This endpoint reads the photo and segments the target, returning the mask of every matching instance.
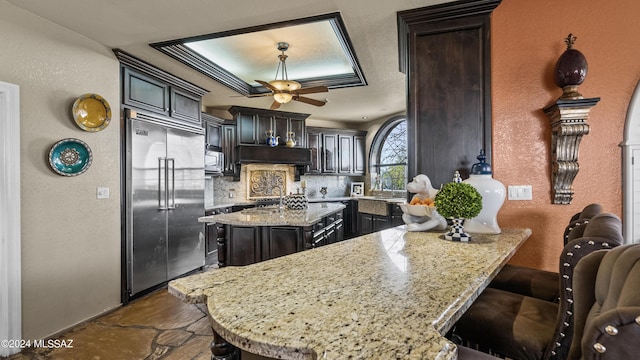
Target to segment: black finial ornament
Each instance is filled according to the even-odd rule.
[[[567,50],[572,49],[574,43],[577,38],[571,33],[570,32],[566,39],[564,40],[567,45]]]

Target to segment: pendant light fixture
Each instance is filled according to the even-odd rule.
[[[286,60],[288,57],[284,52],[289,49],[289,44],[285,42],[279,42],[277,49],[282,52],[278,57],[280,61],[276,70],[275,79],[269,82],[274,88],[283,92],[275,92],[273,96],[274,100],[282,104],[290,102],[293,97],[290,92],[300,89],[302,87],[298,82],[288,79],[286,64]],[[280,73],[280,78],[277,77]]]
[[[327,102],[302,96],[300,95],[304,94],[319,93],[328,91],[328,87],[323,85],[306,88],[302,88],[301,84],[295,81],[288,79],[286,64],[286,60],[288,57],[284,52],[289,49],[289,44],[285,42],[278,42],[277,49],[282,53],[278,55],[279,61],[274,80],[268,82],[260,80],[255,81],[271,91],[274,101],[269,109],[273,110],[278,109],[281,104],[285,104],[293,100],[317,106],[323,106]]]

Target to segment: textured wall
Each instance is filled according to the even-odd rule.
[[[76,34],[0,1],[0,80],[20,85],[21,141],[22,291],[23,339],[34,339],[44,337],[120,304],[119,112],[119,66],[110,50]],[[56,141],[69,137],[79,138],[87,143],[94,153],[93,163],[87,172],[76,177],[64,177],[52,172],[47,161],[48,150]],[[90,133],[79,129],[73,122],[70,110],[74,99],[85,93],[98,93],[111,104],[114,118],[109,127],[98,133]],[[96,200],[97,186],[110,188],[110,199]]]
[[[600,202],[605,210],[622,216],[621,169],[621,147],[626,113],[632,92],[640,76],[640,24],[637,20],[640,4],[635,0],[622,0],[610,3],[575,0],[562,1],[546,0],[529,1],[503,0],[492,15],[493,168],[495,177],[507,185],[533,184],[533,201],[507,201],[498,216],[501,227],[530,227],[534,233],[513,259],[513,263],[557,271],[559,254],[563,244],[562,233],[570,217],[589,203]],[[563,93],[553,82],[553,68],[558,58],[566,48],[563,40],[571,32],[578,38],[574,46],[586,56],[589,67],[588,74],[579,91],[586,97],[602,97],[593,110],[589,119],[590,133],[582,138],[579,158],[580,170],[573,184],[575,194],[571,205],[551,205],[550,158],[550,123],[541,109],[555,101]]]

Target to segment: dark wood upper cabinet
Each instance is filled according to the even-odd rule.
[[[208,91],[151,65],[146,62],[118,49],[113,49],[114,53],[120,62],[123,88],[122,95],[122,103],[125,107],[148,113],[165,117],[165,120],[181,122],[190,126],[201,126],[201,99]]]
[[[359,174],[365,174],[366,170],[366,136],[353,136],[353,172]]]
[[[343,173],[353,173],[353,136],[343,135],[338,135],[338,172]]]
[[[311,163],[308,168],[307,173],[312,174],[318,174],[322,172],[322,159],[321,132],[311,132],[311,131],[307,133],[307,142],[308,146],[311,151]]]
[[[330,134],[324,133],[322,136],[322,165],[323,163],[322,170],[323,173],[337,173],[338,171],[337,163],[338,159],[338,134]]]
[[[365,148],[366,144],[366,131],[313,127],[307,127],[306,138],[308,148],[311,150],[311,163],[307,168],[307,174],[329,174],[352,175],[364,175],[366,170]]]
[[[408,179],[412,178],[418,174],[427,174],[436,188],[452,180],[455,171],[459,171],[463,178],[468,178],[470,169],[481,149],[491,158],[490,27],[490,13],[501,1],[473,0],[463,0],[398,13],[400,68],[407,76]]]
[[[296,139],[296,147],[302,148],[306,148],[306,138],[305,131],[308,114],[278,111],[236,106],[232,106],[229,110],[237,124],[237,145],[266,145],[266,131],[272,131],[274,136],[279,136],[279,146],[285,146],[287,135],[290,132],[294,132]]]
[[[222,125],[224,120],[211,115],[207,113],[202,113],[201,115],[203,126],[205,129],[205,145],[208,150],[217,151],[222,151]]]

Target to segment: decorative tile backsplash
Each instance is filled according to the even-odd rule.
[[[284,165],[254,164],[242,166],[240,177],[241,181],[233,181],[233,178],[228,176],[214,178],[214,205],[220,205],[253,201],[257,198],[264,197],[275,197],[279,196],[276,190],[271,192],[271,195],[260,195],[269,193],[268,186],[264,185],[257,185],[257,189],[253,193],[251,187],[251,176],[257,171],[258,178],[265,176],[265,171],[286,171],[285,194],[296,193],[298,189],[302,192],[301,181],[294,181],[295,170],[293,166]],[[305,194],[311,199],[323,197],[319,190],[323,187],[327,187],[327,198],[346,197],[350,196],[351,182],[365,182],[365,176],[315,175],[304,175],[299,178],[306,182]],[[258,180],[257,183],[267,182],[272,180]],[[364,192],[368,196],[368,190]]]
[[[249,169],[247,172],[247,198],[251,200],[268,197],[274,197],[288,194],[287,189],[288,169],[273,170],[271,169]]]

